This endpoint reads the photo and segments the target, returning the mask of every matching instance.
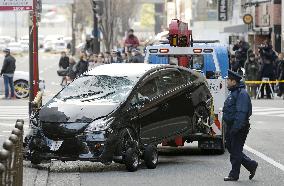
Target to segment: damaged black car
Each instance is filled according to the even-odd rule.
[[[112,162],[123,163],[129,171],[136,171],[141,161],[144,160],[146,166],[151,169],[156,168],[158,161],[158,154],[157,145],[166,140],[172,140],[178,135],[187,135],[196,131],[193,121],[194,109],[199,105],[204,105],[204,112],[210,112],[210,101],[212,97],[207,86],[205,78],[197,72],[181,67],[169,65],[135,64],[107,64],[96,67],[77,78],[38,110],[31,119],[30,133],[25,137],[25,157],[34,164],[39,164],[44,161],[54,159],[65,161],[74,161],[78,160],[100,162],[107,164]]]

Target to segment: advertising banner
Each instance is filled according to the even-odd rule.
[[[228,9],[228,1],[226,0],[218,0],[218,21],[227,21],[228,19],[228,11],[227,13]]]
[[[33,0],[0,0],[0,11],[31,11],[33,8]]]

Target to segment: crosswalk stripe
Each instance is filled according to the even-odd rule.
[[[253,108],[253,111],[273,111],[276,110],[274,111],[279,110],[284,111],[284,108]]]
[[[256,112],[256,114],[261,115],[266,115],[276,114],[280,113],[278,114],[284,113],[284,111],[267,111],[263,112]]]
[[[4,109],[9,108],[28,108],[28,106],[0,106],[0,110],[2,108],[6,108]]]
[[[284,117],[284,108],[268,107],[253,107],[253,115],[266,116],[280,117]]]

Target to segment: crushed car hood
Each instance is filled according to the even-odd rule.
[[[91,122],[95,119],[106,116],[116,109],[119,105],[119,103],[101,102],[82,102],[79,100],[71,100],[63,101],[59,99],[54,98],[49,102],[45,105],[43,106],[39,112],[39,118],[41,121],[48,122],[61,122],[59,123],[68,122],[82,122],[87,123]]]

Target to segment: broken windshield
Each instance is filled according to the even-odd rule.
[[[104,75],[97,75],[95,76],[83,76],[76,79],[61,91],[61,92],[55,97],[64,101],[70,99],[78,99],[82,101],[93,101],[120,102],[124,100],[128,95],[132,89],[135,84],[135,82],[131,80],[127,77],[115,77]]]

